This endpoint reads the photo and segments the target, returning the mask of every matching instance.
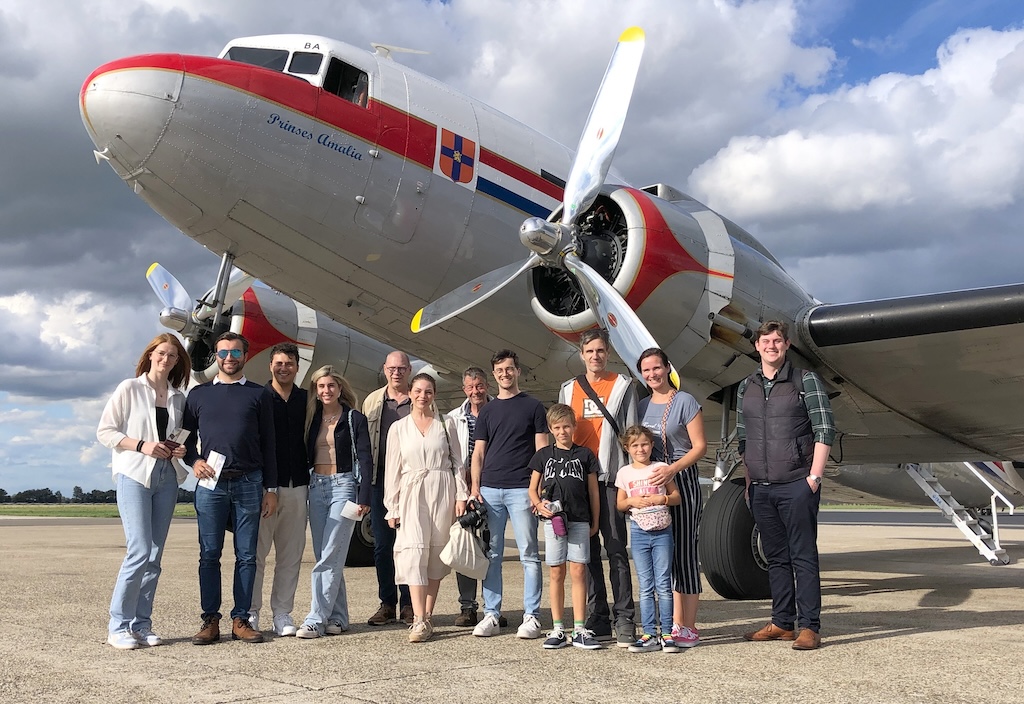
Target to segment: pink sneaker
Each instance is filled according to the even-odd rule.
[[[687,627],[681,627],[677,635],[675,627],[673,630],[673,640],[676,646],[683,648],[690,648],[698,645],[700,641],[698,633],[694,630]]]

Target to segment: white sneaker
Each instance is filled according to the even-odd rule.
[[[259,610],[250,610],[248,613],[249,617],[248,619],[251,626],[254,631],[259,631]]]
[[[311,624],[304,624],[297,629],[296,636],[299,639],[314,639],[320,637],[320,633],[318,628]]]
[[[139,643],[136,639],[133,633],[128,629],[108,634],[107,642],[116,649],[125,650],[135,649],[139,647]]]
[[[542,634],[541,624],[538,619],[532,615],[528,614],[524,615],[523,622],[517,631],[517,637],[523,639],[538,639]]]
[[[339,635],[346,631],[348,627],[344,627],[340,622],[333,620],[328,620],[325,626],[325,633],[328,635]]]
[[[290,614],[281,614],[274,617],[274,627],[275,633],[279,636],[295,636],[297,632],[297,629]]]
[[[139,644],[150,647],[155,647],[163,644],[162,638],[150,629],[144,629],[132,633]]]
[[[500,626],[497,617],[492,614],[487,613],[481,621],[476,626],[473,631],[473,635],[479,637],[490,637],[500,634]]]

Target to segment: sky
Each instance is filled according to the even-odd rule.
[[[10,493],[45,486],[69,496],[73,487],[110,489],[109,452],[95,441],[96,424],[106,398],[121,379],[132,376],[138,354],[159,328],[157,302],[143,276],[151,261],[161,261],[195,295],[212,286],[220,260],[161,220],[104,165],[97,165],[77,108],[78,89],[92,69],[114,58],[156,51],[214,55],[233,37],[284,32],[322,34],[363,48],[376,41],[430,52],[397,55],[400,62],[440,79],[574,147],[617,36],[627,25],[643,26],[648,42],[614,168],[633,185],[667,182],[708,204],[758,237],[808,291],[822,301],[840,302],[1024,282],[1024,9],[1017,0],[689,0],[448,0],[372,0],[271,2],[267,0],[6,0],[0,7],[0,332],[0,486]]]

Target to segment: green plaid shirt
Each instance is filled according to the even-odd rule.
[[[835,439],[836,431],[833,414],[827,392],[819,376],[812,371],[803,370],[802,377],[803,399],[806,410],[811,423],[815,442],[831,446]],[[737,416],[737,430],[738,450],[741,455],[745,453],[745,427],[743,417],[743,396],[750,379],[749,376],[741,382],[737,392],[736,410]],[[761,380],[767,397],[773,385],[779,377],[788,375],[790,362],[786,361],[775,378],[770,380],[764,377],[760,367],[756,373]]]

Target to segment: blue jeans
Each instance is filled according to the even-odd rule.
[[[511,519],[515,538],[524,572],[524,592],[523,601],[524,615],[539,616],[543,580],[538,548],[538,520],[532,509],[528,489],[503,489],[484,487],[480,488],[491,536],[489,554],[490,564],[483,582],[483,596],[485,612],[497,617],[501,614],[503,582],[502,577],[502,565],[504,550],[504,537],[507,520]]]
[[[655,599],[656,593],[662,634],[671,634],[673,623],[672,565],[674,549],[671,527],[656,531],[646,531],[631,523],[630,544],[639,584],[640,594],[639,601],[643,633],[656,636]]]
[[[116,581],[110,606],[110,618],[108,630],[112,633],[129,629],[135,632],[152,629],[152,610],[158,579],[161,572],[161,559],[176,501],[178,488],[176,474],[170,460],[158,460],[151,475],[151,487],[147,488],[122,474],[117,474],[116,495],[118,508],[124,529],[127,549]]]
[[[395,585],[394,545],[396,538],[396,530],[390,527],[385,517],[387,511],[383,503],[384,487],[384,477],[381,473],[372,488],[371,509],[370,521],[374,539],[374,561],[377,575],[379,599],[382,604],[394,607],[400,602],[402,606],[412,605],[408,585]]]
[[[346,630],[350,627],[344,569],[355,522],[342,517],[341,512],[347,501],[356,501],[356,486],[352,473],[325,475],[313,473],[310,477],[308,496],[309,521],[314,555],[316,562],[311,573],[311,588],[312,594],[311,609],[305,620],[305,624],[314,626],[323,634],[327,621],[337,623]]]
[[[252,471],[240,477],[219,480],[213,490],[196,485],[194,501],[197,517],[200,551],[199,576],[202,617],[221,617],[221,569],[220,560],[229,519],[233,519],[233,538],[235,557],[233,588],[234,606],[230,614],[232,618],[247,618],[251,605],[256,568],[256,557],[262,498],[262,471]]]

